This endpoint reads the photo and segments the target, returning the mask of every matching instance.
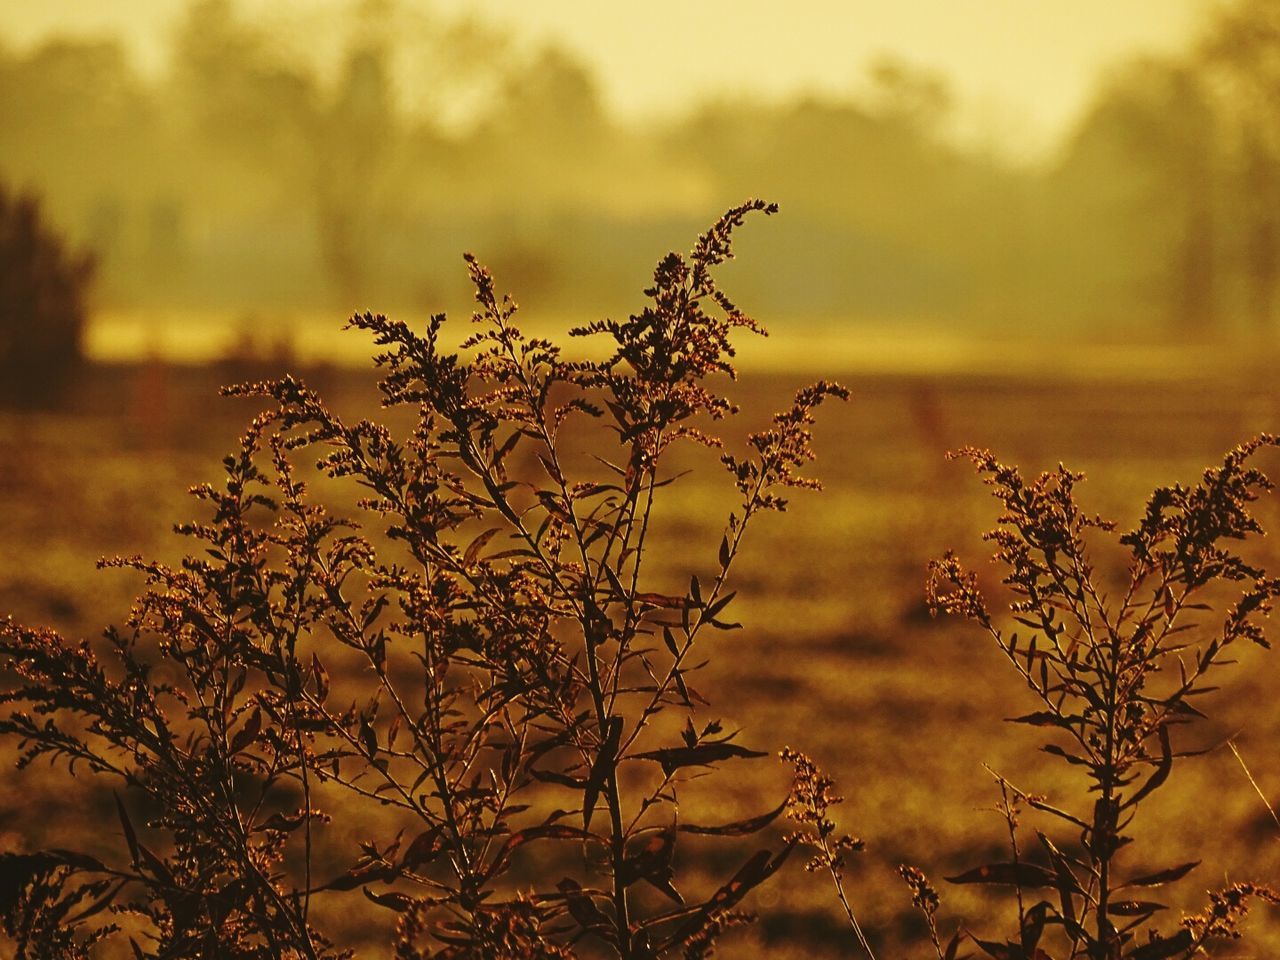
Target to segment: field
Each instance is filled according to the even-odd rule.
[[[735,575],[744,630],[717,636],[709,667],[693,681],[728,727],[742,727],[744,743],[775,752],[787,744],[807,751],[835,777],[847,801],[837,810],[844,828],[866,839],[868,849],[849,867],[851,897],[880,957],[893,957],[920,932],[896,866],[916,863],[941,885],[945,921],[995,927],[988,902],[940,883],[942,877],[999,857],[1006,839],[989,766],[1022,787],[1055,797],[1072,785],[1036,749],[1034,732],[1002,722],[1035,706],[998,651],[962,622],[930,618],[922,598],[926,562],[951,547],[987,575],[981,533],[993,525],[997,507],[965,464],[945,461],[943,452],[967,444],[985,446],[1029,472],[1065,464],[1088,472],[1084,503],[1128,528],[1156,484],[1190,481],[1240,439],[1280,426],[1280,400],[1262,357],[1225,377],[1226,361],[1187,350],[1174,366],[1055,364],[1051,356],[1001,369],[911,371],[886,364],[850,371],[851,402],[822,408],[816,434],[822,494],[797,493],[787,513],[762,519]],[[218,476],[218,463],[254,409],[249,402],[214,399],[216,385],[247,373],[225,366],[169,366],[155,362],[95,366],[86,373],[67,407],[55,413],[0,413],[0,611],[80,637],[122,619],[138,583],[127,574],[92,570],[98,556],[138,553],[172,559],[182,546],[168,525],[195,515],[185,487]],[[1226,743],[1233,740],[1267,797],[1280,797],[1280,723],[1272,655],[1249,649],[1213,699],[1212,720],[1191,734],[1208,753],[1182,763],[1133,830],[1155,866],[1203,857],[1191,890],[1221,887],[1225,880],[1276,878],[1280,833]],[[822,879],[793,864],[750,903],[764,919],[744,940],[726,944],[725,956],[854,956],[854,944]],[[108,798],[68,788],[62,776],[41,766],[0,779],[0,849],[61,845],[97,831],[111,843],[119,831]],[[683,490],[656,519],[655,557],[671,583],[712,565],[723,521],[727,484],[713,454],[689,454]],[[841,373],[815,364],[811,375],[756,366],[735,387],[744,409],[734,433],[762,424],[805,379]],[[784,769],[768,760],[732,767],[738,813],[773,807],[788,782]],[[329,366],[309,376],[339,411],[369,412],[374,394],[366,375]],[[1273,957],[1280,948],[1280,916],[1260,910],[1249,922],[1257,938],[1227,956]],[[1274,498],[1259,505],[1264,527],[1277,527],[1280,505]],[[1262,556],[1280,569],[1273,542]],[[1203,906],[1199,896],[1172,908]],[[1274,453],[1263,464],[1280,474]]]

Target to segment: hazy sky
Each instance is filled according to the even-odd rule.
[[[642,0],[405,0],[409,5],[451,14],[467,12],[509,28],[523,45],[557,38],[592,63],[609,103],[628,116],[646,116],[677,111],[701,95],[751,93],[777,97],[803,90],[846,92],[863,82],[868,62],[886,53],[918,66],[936,69],[951,78],[966,134],[1018,139],[1032,153],[1061,133],[1085,104],[1101,70],[1136,53],[1174,51],[1185,45],[1212,0]],[[53,32],[121,33],[137,51],[141,64],[153,69],[163,62],[166,34],[187,0],[41,0],[0,3],[0,30],[22,48]],[[237,0],[242,9],[270,13],[275,23],[294,11],[309,23],[344,6],[343,0]]]

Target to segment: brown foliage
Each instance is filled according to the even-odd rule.
[[[835,825],[836,784],[803,752],[782,751],[795,776],[788,797],[732,823],[690,823],[680,813],[688,782],[762,755],[700,709],[708,704],[693,685],[709,636],[732,629],[730,575],[748,529],[762,512],[786,509],[786,487],[807,488],[815,408],[845,388],[819,381],[737,453],[720,452],[736,504],[697,574],[676,592],[653,581],[650,522],[675,481],[667,454],[677,442],[722,448],[708,429],[736,408],[719,390],[733,376],[734,334],[758,331],[713,279],[744,217],[775,208],[753,200],[722,216],[689,255],[663,258],[639,314],[572,331],[608,341],[604,361],[566,361],[558,343],[524,336],[486,269],[467,257],[479,309],[458,353],[441,347],[446,318],[435,315],[421,332],[380,315],[354,316],[349,325],[374,336],[386,422],[345,420],[294,377],[227,389],[268,402],[224,464],[225,482],[192,489],[208,516],[177,528],[194,546],[176,567],[132,557],[109,563],[141,572],[147,582],[126,623],[98,645],[7,622],[0,626],[0,662],[9,678],[0,730],[20,743],[22,766],[44,757],[112,784],[122,841],[113,857],[63,850],[0,854],[0,921],[22,957],[82,958],[100,941],[127,939],[136,957],[343,957],[334,918],[370,903],[388,912],[387,938],[401,960],[712,956],[721,932],[751,920],[743,902],[802,846],[810,870],[826,872],[861,953],[875,956],[844,889],[844,869],[863,843]],[[1117,539],[1124,572],[1118,586],[1094,568],[1093,541],[1116,525],[1082,511],[1075,494],[1082,475],[1062,467],[1029,480],[985,451],[964,450],[1003,508],[991,541],[1010,596],[1005,615],[990,611],[976,577],[950,553],[930,566],[929,605],[973,620],[996,642],[1037,705],[1011,721],[1045,734],[1041,749],[1081,776],[1079,794],[1052,801],[995,775],[1011,855],[946,879],[1012,890],[1017,928],[991,939],[939,926],[940,894],[918,868],[900,868],[938,960],[957,960],[969,945],[997,960],[1186,960],[1236,936],[1250,902],[1278,900],[1265,886],[1240,882],[1212,895],[1206,910],[1158,930],[1152,890],[1185,879],[1196,861],[1138,872],[1127,859],[1135,818],[1187,751],[1182,729],[1202,718],[1203,696],[1241,642],[1267,647],[1261,625],[1280,589],[1236,544],[1262,532],[1249,506],[1271,484],[1252,459],[1280,440],[1264,435],[1234,449],[1196,485],[1156,489],[1138,525]],[[739,857],[701,887],[676,856],[688,835],[723,841],[770,832],[785,815],[793,831]],[[329,816],[361,828],[359,851],[346,849]],[[580,446],[593,434],[608,444],[585,456]],[[1023,819],[1044,820],[1027,844]]]
[[[760,756],[714,720],[694,723],[693,652],[710,631],[730,630],[728,577],[748,527],[760,512],[785,509],[781,487],[814,485],[796,472],[812,458],[808,431],[814,407],[845,390],[825,382],[810,388],[739,456],[723,456],[741,500],[711,552],[710,576],[675,595],[653,592],[644,575],[650,516],[670,483],[663,454],[682,439],[719,447],[698,425],[734,412],[711,378],[733,374],[731,333],[758,329],[716,286],[712,269],[730,256],[730,235],[749,213],[775,209],[755,200],[730,211],[700,239],[688,259],[672,253],[657,266],[646,309],[624,322],[604,321],[574,333],[610,338],[613,353],[603,362],[566,362],[557,344],[523,336],[485,269],[467,258],[479,308],[461,354],[442,350],[443,315],[420,331],[378,315],[355,316],[349,325],[374,335],[384,406],[407,409],[407,437],[369,419],[347,423],[296,378],[234,387],[230,394],[270,399],[225,464],[225,484],[193,489],[211,516],[178,528],[195,546],[179,567],[134,558],[114,562],[143,572],[148,583],[123,630],[108,632],[109,666],[92,647],[9,622],[0,633],[0,652],[22,684],[0,698],[12,708],[0,731],[22,740],[24,763],[44,755],[116,781],[126,858],[121,865],[60,853],[4,860],[11,931],[22,949],[38,955],[114,934],[102,911],[131,914],[137,955],[152,957],[318,957],[343,955],[324,932],[340,901],[357,895],[398,914],[397,957],[571,957],[578,949],[624,957],[709,956],[718,931],[743,919],[734,908],[785,861],[792,845],[758,851],[704,897],[692,896],[674,868],[681,833],[731,837],[764,831],[783,809],[718,827],[683,823],[678,813],[681,785],[723,763]],[[389,824],[334,876],[320,870],[334,855],[319,801],[340,796],[343,819]],[[595,424],[614,450],[584,468],[565,453]],[[359,490],[359,523],[325,505],[347,484]],[[41,892],[48,886],[97,903],[89,912]]]
[[[997,776],[1010,837],[1011,861],[985,865],[948,879],[954,883],[997,884],[1015,889],[1019,929],[1003,942],[972,939],[989,957],[1084,957],[1097,960],[1192,957],[1211,940],[1232,936],[1249,896],[1275,896],[1250,884],[1215,895],[1210,911],[1168,934],[1140,933],[1165,905],[1141,897],[1146,890],[1181,879],[1198,864],[1193,861],[1141,876],[1126,876],[1123,853],[1133,840],[1128,834],[1144,801],[1167,783],[1179,753],[1174,742],[1179,729],[1205,716],[1196,704],[1240,640],[1267,647],[1260,621],[1269,613],[1280,584],[1243,558],[1233,544],[1262,532],[1248,505],[1273,485],[1250,461],[1260,449],[1280,442],[1267,434],[1236,447],[1195,486],[1161,487],[1152,494],[1139,525],[1119,538],[1129,566],[1117,599],[1093,565],[1088,534],[1114,531],[1115,523],[1082,512],[1074,492],[1083,475],[1061,467],[1029,481],[984,450],[963,450],[1003,508],[998,527],[987,535],[1013,598],[1007,607],[1017,631],[1006,630],[989,611],[974,576],[951,553],[931,564],[927,597],[933,608],[974,620],[992,637],[1039,702],[1037,710],[1011,720],[1049,734],[1041,749],[1085,775],[1084,796],[1060,807]],[[1024,804],[1067,833],[1068,841],[1037,830],[1038,852],[1021,849],[1018,830]],[[1042,889],[1051,897],[1026,906],[1024,892],[1038,898]]]

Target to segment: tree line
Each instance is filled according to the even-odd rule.
[[[420,308],[466,295],[436,251],[481,250],[501,276],[543,310],[576,314],[626,308],[614,299],[654,246],[669,245],[692,228],[703,210],[748,194],[776,196],[789,212],[784,227],[759,243],[769,283],[744,275],[734,282],[756,308],[786,320],[962,322],[998,329],[1163,329],[1182,337],[1272,330],[1280,271],[1280,13],[1264,0],[1242,0],[1220,11],[1183,55],[1120,64],[1100,82],[1092,104],[1048,159],[1028,165],[948,135],[955,107],[945,79],[895,61],[878,62],[858,91],[765,103],[742,99],[674,102],[667,120],[625,123],[608,110],[592,70],[565,48],[525,49],[494,28],[426,15],[403,3],[356,3],[327,38],[311,22],[247,20],[228,0],[194,0],[175,27],[168,67],[155,77],[141,73],[117,40],[55,39],[27,51],[0,50],[0,180],[41,194],[53,221],[100,260],[102,302],[118,306],[276,309]]]

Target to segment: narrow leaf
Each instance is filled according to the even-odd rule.
[[[1182,929],[1170,937],[1153,941],[1136,949],[1128,955],[1128,960],[1163,960],[1185,952],[1193,946],[1194,940],[1190,930]]]
[[[480,552],[489,541],[499,532],[500,528],[490,528],[478,535],[468,546],[465,551],[463,562],[464,566],[471,566],[477,558]]]
[[[1127,901],[1114,901],[1108,904],[1108,912],[1117,916],[1132,917],[1147,916],[1157,911],[1167,909],[1166,905],[1154,902],[1129,900]]]
[[[1160,886],[1166,883],[1174,882],[1184,877],[1199,865],[1200,861],[1192,861],[1175,867],[1138,877],[1125,883],[1121,887],[1153,887]]]
[[[635,758],[650,760],[660,763],[665,774],[682,767],[709,765],[729,758],[755,758],[767,756],[764,752],[751,750],[733,743],[720,742],[681,747],[666,748],[635,754]]]
[[[132,863],[136,866],[139,862],[140,853],[137,837],[126,810],[118,794],[113,794],[115,799],[118,814],[129,849]]]
[[[1162,756],[1157,768],[1138,791],[1124,802],[1123,808],[1128,808],[1136,805],[1144,798],[1157,789],[1166,781],[1170,773],[1173,761],[1173,755],[1167,726],[1161,725],[1158,730],[1162,751]]]
[[[690,824],[682,824],[677,828],[683,832],[701,835],[728,836],[739,836],[752,834],[764,829],[780,816],[786,808],[788,800],[784,800],[778,807],[761,815],[721,825],[709,826]]]
[[[994,884],[1009,885],[1024,888],[1054,887],[1055,876],[1044,868],[1033,864],[1005,862],[985,865],[975,868],[957,876],[944,878],[949,882],[955,884]]]
[[[403,893],[392,891],[381,894],[372,892],[368,887],[363,887],[363,893],[370,901],[399,913],[404,913],[414,905],[415,899]]]
[[[584,789],[583,810],[584,830],[589,828],[591,820],[600,790],[608,776],[612,773],[622,730],[623,722],[622,717],[610,717],[607,722],[608,730],[593,764]]]

